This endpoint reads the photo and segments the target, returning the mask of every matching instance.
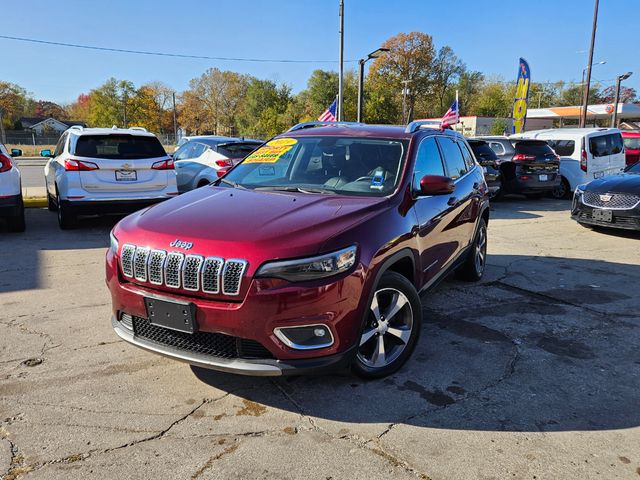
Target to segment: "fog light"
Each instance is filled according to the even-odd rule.
[[[310,325],[290,327],[282,327],[274,329],[274,333],[278,339],[291,348],[300,350],[304,350],[324,348],[331,346],[334,342],[333,336],[331,330],[325,325]]]

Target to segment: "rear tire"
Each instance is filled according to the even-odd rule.
[[[482,277],[486,268],[487,248],[487,226],[485,220],[481,217],[476,234],[466,259],[456,272],[458,278],[465,281],[474,282],[479,281]]]
[[[24,232],[26,228],[25,215],[24,206],[23,201],[21,196],[20,198],[20,205],[18,214],[16,216],[10,217],[7,220],[9,230],[13,232]]]
[[[375,288],[373,297],[366,311],[356,356],[352,365],[352,369],[355,374],[366,379],[374,379],[387,376],[399,370],[413,353],[420,334],[422,323],[422,310],[419,296],[413,284],[406,278],[398,273],[392,271],[388,271],[383,274]]]
[[[74,228],[76,226],[77,218],[73,212],[70,206],[62,202],[58,193],[56,202],[57,204],[57,214],[58,222],[60,229],[65,230]]]
[[[570,187],[568,181],[562,176],[560,185],[554,188],[551,192],[551,196],[556,199],[565,199],[569,198],[570,194]]]

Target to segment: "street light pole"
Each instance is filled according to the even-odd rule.
[[[584,97],[585,77],[586,70],[590,68],[587,66],[583,69],[582,76],[582,80],[580,85],[581,87],[581,99],[585,98]],[[601,61],[592,65],[594,66],[606,64],[606,61]]]
[[[617,120],[617,115],[618,107],[620,92],[621,81],[622,81],[628,78],[632,75],[632,72],[628,72],[624,74],[617,77],[616,88],[614,107],[611,124],[611,128],[615,128]]]
[[[339,91],[338,94],[337,117],[338,122],[343,120],[343,61],[344,39],[344,0],[339,0],[339,15],[340,19],[339,24],[339,35],[340,39],[339,42],[339,83],[338,87]]]
[[[589,57],[585,89],[583,96],[583,106],[580,119],[580,128],[584,128],[586,124],[586,120],[591,77],[591,73],[593,62],[593,55],[597,25],[597,18],[598,14],[599,0],[595,0],[594,9],[591,40],[589,53]]]
[[[378,48],[378,49],[368,54],[367,59],[361,59],[358,61],[359,67],[358,90],[357,115],[357,122],[361,122],[363,115],[363,106],[364,102],[363,95],[364,71],[364,67],[366,62],[372,59],[378,58],[381,53],[387,52],[390,50],[387,48]]]

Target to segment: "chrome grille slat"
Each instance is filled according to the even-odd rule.
[[[587,191],[583,195],[583,203],[589,206],[597,208],[603,208],[617,210],[634,209],[640,202],[640,196],[629,194],[606,193]],[[601,195],[606,195],[612,198],[606,202],[600,199]]]
[[[153,285],[164,286],[176,289],[182,289],[195,292],[199,291],[208,294],[219,294],[235,296],[240,293],[242,283],[248,264],[247,260],[237,259],[227,259],[216,257],[205,257],[195,254],[187,254],[126,244],[121,248],[120,263],[124,276],[140,282],[147,282]]]
[[[237,295],[239,292],[242,278],[247,265],[246,260],[234,259],[228,259],[225,263],[222,275],[222,292],[226,295]]]
[[[163,273],[164,269],[164,265],[165,259],[167,255],[166,251],[162,250],[152,250],[149,255],[148,264],[148,274],[149,282],[155,285],[162,285],[164,276]]]
[[[224,263],[224,259],[216,257],[208,257],[204,262],[201,274],[201,287],[204,293],[217,294],[220,292],[220,280],[222,268]]]
[[[182,277],[183,287],[185,290],[198,291],[200,284],[200,271],[203,261],[203,257],[196,255],[187,255],[183,263],[182,272]]]
[[[134,278],[139,281],[147,281],[147,262],[150,250],[150,248],[146,247],[137,247],[133,260],[133,264]]]
[[[133,277],[133,258],[136,250],[136,246],[129,244],[124,244],[121,250],[121,255],[120,260],[121,262],[121,266],[124,276],[129,278]]]
[[[168,287],[175,288],[180,288],[181,280],[181,270],[183,263],[184,258],[184,254],[177,252],[170,252],[167,256],[165,264],[165,283]]]

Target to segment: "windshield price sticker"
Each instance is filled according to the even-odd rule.
[[[245,159],[244,163],[275,163],[285,154],[290,151],[297,142],[297,140],[290,138],[283,138],[281,139],[276,139],[269,142],[264,146],[254,152]]]

